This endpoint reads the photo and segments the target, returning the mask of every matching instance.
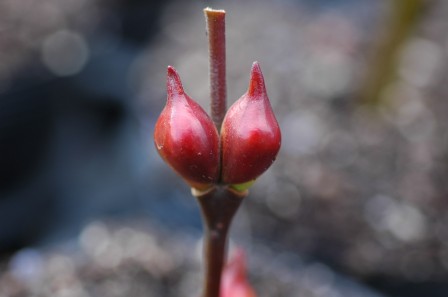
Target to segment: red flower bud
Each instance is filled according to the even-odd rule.
[[[218,180],[219,174],[219,138],[217,130],[213,122],[201,106],[192,99],[185,93],[179,76],[174,68],[169,65],[167,76],[167,103],[155,125],[154,140],[156,148],[163,159],[180,175],[193,187],[202,190],[207,188]]]
[[[257,297],[253,289],[247,280],[246,273],[246,269],[245,256],[243,250],[237,250],[229,262],[224,269],[221,280],[221,284],[220,297]]]
[[[222,151],[222,182],[229,184],[240,184],[249,182],[255,179],[270,167],[274,160],[280,148],[281,138],[281,132],[268,98],[265,87],[264,80],[259,64],[255,61],[252,67],[249,87],[247,92],[229,108],[223,122],[221,131]]]

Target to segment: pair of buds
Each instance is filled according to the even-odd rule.
[[[255,61],[252,67],[248,91],[230,107],[224,118],[220,133],[211,119],[201,106],[187,95],[184,90],[179,76],[173,67],[168,66],[167,85],[167,103],[156,123],[154,137],[156,149],[164,160],[193,188],[203,191],[212,187],[217,184],[223,184],[240,191],[246,190],[260,174],[269,168],[279,151],[281,139],[281,133],[266,92],[264,80],[259,64]]]

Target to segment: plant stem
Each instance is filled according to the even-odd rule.
[[[225,261],[228,233],[233,218],[247,192],[238,192],[225,187],[218,187],[204,193],[199,193],[193,189],[193,195],[198,199],[202,214],[204,226],[204,266],[205,270],[204,277],[203,297],[219,297],[220,291],[221,275]]]
[[[213,120],[219,131],[226,112],[226,60],[225,37],[225,10],[215,10],[207,7],[204,11],[206,22],[209,46],[209,67],[210,85],[211,107],[211,115]]]
[[[201,209],[203,219],[204,231],[204,278],[203,297],[219,297],[220,293],[221,275],[224,267],[227,244],[228,234],[232,220],[241,203],[242,199],[247,195],[247,191],[243,192],[238,192],[226,187],[217,186],[210,190],[205,192],[200,192],[193,189],[192,192],[197,199]],[[210,84],[211,114],[212,118],[219,132],[226,112],[226,59],[225,36],[225,11],[206,8],[204,11],[206,22],[209,46],[209,68]]]
[[[403,45],[407,40],[424,12],[424,7],[425,1],[421,0],[393,0],[390,14],[383,34],[368,67],[368,71],[364,84],[361,88],[359,96],[361,103],[375,107],[382,103],[381,93],[385,87],[391,83],[395,79],[396,71],[396,66],[398,55]]]

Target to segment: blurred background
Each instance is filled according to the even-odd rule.
[[[448,1],[438,0],[309,0],[243,1],[67,0],[1,0],[0,5],[0,297],[39,296],[197,296],[201,277],[200,255],[201,217],[187,186],[159,159],[152,142],[153,125],[164,105],[166,65],[173,65],[180,73],[186,92],[208,110],[208,60],[203,9],[206,5],[227,10],[228,105],[246,92],[251,64],[256,60],[261,64],[271,102],[283,132],[282,148],[274,165],[255,184],[233,224],[231,246],[242,246],[248,255],[250,277],[259,296],[339,297],[385,297],[448,296],[448,110],[446,78],[448,74]]]

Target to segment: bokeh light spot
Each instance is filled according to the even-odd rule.
[[[79,73],[84,67],[89,57],[89,50],[88,45],[84,37],[77,32],[66,30],[60,30],[47,36],[43,41],[41,51],[43,64],[53,73],[58,76],[67,76]]]

